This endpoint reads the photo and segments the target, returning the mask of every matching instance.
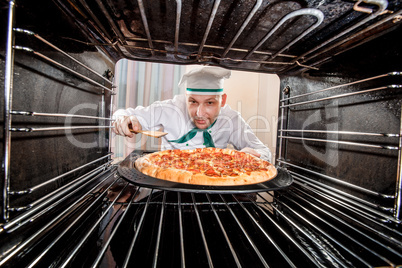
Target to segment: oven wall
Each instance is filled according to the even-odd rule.
[[[353,142],[398,147],[400,140],[396,137],[375,137],[364,135],[344,135],[335,133],[321,134],[302,132],[282,132],[283,136],[295,136],[303,139],[283,139],[282,151],[278,153],[284,161],[379,193],[390,195],[395,195],[399,163],[398,150],[371,148],[341,144],[336,141]],[[284,111],[286,118],[284,128],[291,130],[312,130],[349,131],[369,133],[390,133],[399,135],[401,123],[401,94],[400,89],[388,87],[392,85],[401,85],[401,76],[396,75],[372,80],[362,83],[338,88],[291,100],[281,103],[281,105],[330,97],[337,95],[382,87],[388,88],[376,91],[328,100],[287,107]],[[384,35],[378,39],[333,58],[332,62],[321,66],[319,71],[309,71],[293,75],[281,76],[281,91],[289,86],[289,95],[282,93],[281,98],[286,98],[364,79],[401,70],[402,57],[400,48],[396,39],[401,35],[401,27],[396,33]],[[349,188],[336,183],[331,183],[319,176],[312,176],[314,180],[324,183],[366,200],[389,207],[393,207],[393,199],[383,200]],[[319,142],[303,140],[306,138],[321,139],[334,142]],[[289,165],[289,169],[303,174],[312,172],[304,172]]]
[[[74,72],[79,73],[84,76],[110,88],[110,84],[34,37],[21,33],[14,33],[15,39],[15,45],[28,47],[54,61],[49,61],[33,53],[18,50],[14,51],[14,58],[12,92],[12,111],[18,111],[44,113],[71,114],[101,117],[110,117],[111,93],[78,76]],[[9,173],[10,183],[10,191],[24,191],[47,181],[106,155],[109,151],[109,129],[98,129],[97,125],[108,126],[110,121],[93,119],[74,119],[62,117],[11,115],[12,128],[21,128],[36,129],[54,127],[66,127],[66,130],[27,132],[11,132],[10,159]],[[59,25],[60,31],[48,32],[53,28],[38,24],[38,17],[45,14],[29,14],[29,7],[21,3],[15,17],[15,27],[32,31],[58,47],[88,67],[102,75],[114,70],[114,63],[100,51],[90,48],[68,39],[79,36],[78,30],[71,29],[69,33],[61,31],[63,25]],[[105,159],[41,187],[29,194],[18,194],[10,195],[10,207],[23,209],[28,205],[39,198],[67,183],[72,179],[82,175],[97,166],[107,161],[106,157]],[[4,90],[5,48],[6,41],[5,29],[7,22],[2,25],[0,44],[0,84]],[[47,12],[54,12],[48,16],[64,18],[64,14],[56,9],[48,9]],[[3,127],[0,131],[0,147],[5,150]],[[94,126],[90,129],[72,130],[68,128],[81,126]],[[0,110],[0,120],[4,126],[4,109]],[[2,189],[5,175],[3,167],[1,178]],[[4,105],[4,94],[0,95],[0,101]],[[66,70],[56,64],[61,64],[73,71]],[[66,19],[60,24],[67,24],[70,22]]]

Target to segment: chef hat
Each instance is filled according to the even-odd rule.
[[[223,87],[224,79],[230,78],[232,71],[217,67],[208,67],[204,66],[191,70],[185,74],[183,76],[179,84],[180,87],[187,83],[186,90],[187,94],[204,95],[223,95]]]

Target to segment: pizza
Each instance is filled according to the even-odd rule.
[[[230,149],[210,148],[199,148],[191,150],[166,150],[145,155],[139,158],[135,162],[135,167],[141,172],[145,174],[156,178],[180,183],[184,183],[200,185],[242,185],[259,183],[270,180],[276,176],[277,172],[276,168],[270,163],[266,161],[247,153]]]

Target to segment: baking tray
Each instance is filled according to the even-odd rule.
[[[259,192],[283,189],[289,186],[293,183],[293,179],[287,170],[276,166],[278,173],[276,177],[268,181],[256,184],[229,186],[217,186],[197,185],[180,183],[158,179],[144,174],[135,168],[134,162],[135,164],[136,159],[144,155],[145,151],[134,151],[129,155],[118,166],[118,172],[121,177],[133,184],[138,186],[156,189],[183,192],[206,193],[217,193],[215,194],[224,193],[246,193]]]

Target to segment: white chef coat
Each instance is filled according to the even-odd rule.
[[[135,115],[138,119],[141,125],[144,130],[157,130],[162,127],[164,131],[168,133],[166,136],[162,137],[162,150],[175,149],[186,149],[205,148],[203,136],[203,131],[198,131],[194,138],[184,143],[169,142],[169,140],[177,140],[187,133],[195,127],[188,113],[186,103],[186,99],[185,95],[177,95],[172,99],[161,101],[157,101],[147,107],[139,106],[135,108],[121,109],[114,113],[114,117]],[[211,135],[216,148],[226,148],[230,143],[236,150],[240,150],[246,147],[254,148],[261,156],[260,157],[271,162],[271,153],[268,147],[263,144],[255,135],[249,126],[237,111],[231,109],[229,105],[225,105],[221,110],[215,123],[208,131]]]

